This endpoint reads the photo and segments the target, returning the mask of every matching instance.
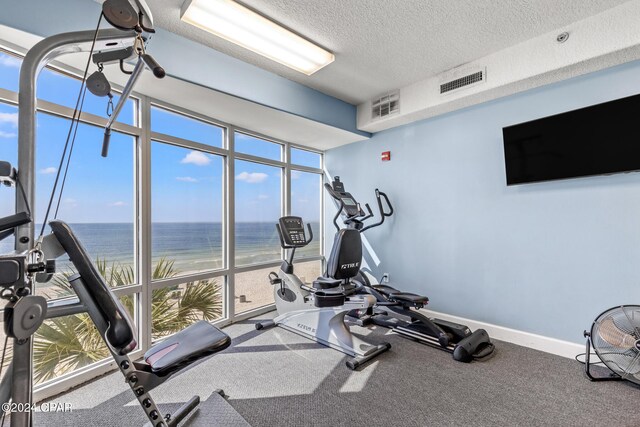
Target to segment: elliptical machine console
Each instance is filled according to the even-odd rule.
[[[279,219],[276,225],[282,248],[289,250],[287,258],[283,261],[279,272],[269,272],[269,281],[274,287],[274,299],[278,314],[276,318],[256,324],[258,330],[278,326],[342,352],[353,357],[346,362],[348,369],[355,369],[391,348],[389,343],[370,344],[352,335],[345,323],[345,315],[351,310],[366,310],[374,305],[376,301],[372,295],[356,294],[357,288],[349,279],[318,277],[310,286],[304,283],[295,275],[293,262],[296,249],[307,245],[314,239],[311,227],[307,224],[309,235],[307,239],[303,218],[292,216],[286,216]]]
[[[325,184],[325,188],[329,190],[334,198],[339,199],[342,204],[344,213],[349,217],[363,216],[365,215],[360,206],[355,200],[351,194],[345,191],[343,183],[338,179],[340,178],[336,176],[331,186],[329,184]],[[369,211],[372,215],[370,208]]]
[[[486,358],[494,352],[494,346],[485,330],[480,328],[473,333],[467,326],[439,319],[430,318],[418,311],[429,302],[428,297],[402,291],[385,284],[372,284],[362,270],[353,279],[362,285],[359,291],[375,297],[376,301],[375,307],[368,310],[353,310],[347,315],[362,326],[370,323],[390,328],[396,333],[411,339],[451,352],[455,360],[465,362]],[[392,216],[394,211],[388,196],[384,192],[374,189],[380,218],[377,222],[368,225],[364,222],[375,216],[369,205],[365,204],[368,213],[364,212],[353,196],[347,191],[337,175],[331,185],[325,183],[325,188],[338,204],[338,211],[333,220],[338,234],[343,233],[347,230],[356,231],[360,233],[383,224],[386,218]],[[337,219],[341,216],[347,229],[340,229]],[[343,252],[331,253],[331,258],[344,256]],[[344,251],[344,247],[334,246],[334,250]]]

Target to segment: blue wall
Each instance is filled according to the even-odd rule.
[[[368,137],[368,133],[356,130],[356,107],[350,104],[300,84],[231,57],[192,41],[159,28],[150,41],[149,51],[166,70],[169,75],[283,111]],[[1,24],[43,37],[64,32],[94,29],[101,9],[100,4],[87,0],[20,0],[22,1],[3,1],[0,17]],[[104,24],[103,28],[108,28],[109,24]]]
[[[392,282],[404,289],[429,296],[433,310],[574,342],[583,342],[582,333],[602,310],[618,304],[640,304],[640,173],[622,174],[506,187],[501,127],[640,93],[640,62],[635,62],[420,122],[376,134],[372,139],[331,150],[326,155],[327,170],[332,175],[340,175],[347,187],[361,203],[374,201],[373,190],[377,187],[389,194],[397,212],[388,223],[367,233],[367,237],[381,264],[375,265],[370,254],[365,257],[377,277],[388,271]],[[327,204],[328,245],[332,242],[330,220],[335,210],[333,205]],[[392,161],[381,164],[380,153],[391,149]]]

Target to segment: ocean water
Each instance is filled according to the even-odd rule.
[[[173,261],[175,270],[182,273],[202,271],[222,267],[223,253],[223,228],[221,223],[152,223],[152,262],[154,266],[162,258]],[[117,263],[123,265],[133,265],[135,260],[134,251],[134,227],[132,223],[79,223],[70,225],[89,254],[94,259],[106,260],[108,264]],[[281,259],[280,244],[274,223],[236,223],[235,229],[236,251],[236,265],[246,265],[277,260]],[[319,253],[319,239],[316,239],[298,253],[306,255],[314,255]],[[0,253],[10,252],[13,248],[13,238],[8,238],[0,243]],[[70,269],[70,263],[63,257],[57,263],[58,272]],[[319,223],[311,223],[315,236],[319,236]],[[38,225],[35,230],[41,230]]]

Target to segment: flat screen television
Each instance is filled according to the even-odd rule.
[[[633,96],[503,128],[505,163],[507,185],[553,180],[640,170],[640,95]]]

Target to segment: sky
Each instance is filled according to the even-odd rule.
[[[113,131],[108,159],[100,157],[103,129],[82,123],[78,129],[73,156],[58,217],[71,223],[114,222],[133,222],[135,210],[134,181],[135,138]],[[153,141],[151,149],[151,180],[152,222],[220,222],[222,217],[224,157]],[[236,159],[235,168],[236,222],[275,222],[281,215],[282,168]],[[37,114],[36,191],[36,220],[42,221],[59,164],[70,121],[43,113]],[[152,107],[151,130],[221,148],[224,137],[223,128]],[[321,175],[292,170],[292,214],[301,216],[308,222],[320,221]],[[80,84],[78,80],[45,69],[38,80],[37,98],[74,108]],[[17,108],[0,102],[0,160],[7,160],[17,167]],[[235,134],[236,151],[275,160],[283,158],[280,145],[242,134]],[[0,87],[17,92],[20,60],[0,52]],[[98,98],[87,92],[83,110],[106,118],[107,98]],[[320,155],[302,150],[292,149],[292,163],[320,168]],[[3,187],[0,191],[0,216],[13,214],[15,189]],[[134,125],[134,101],[129,100],[119,116],[119,121]]]

